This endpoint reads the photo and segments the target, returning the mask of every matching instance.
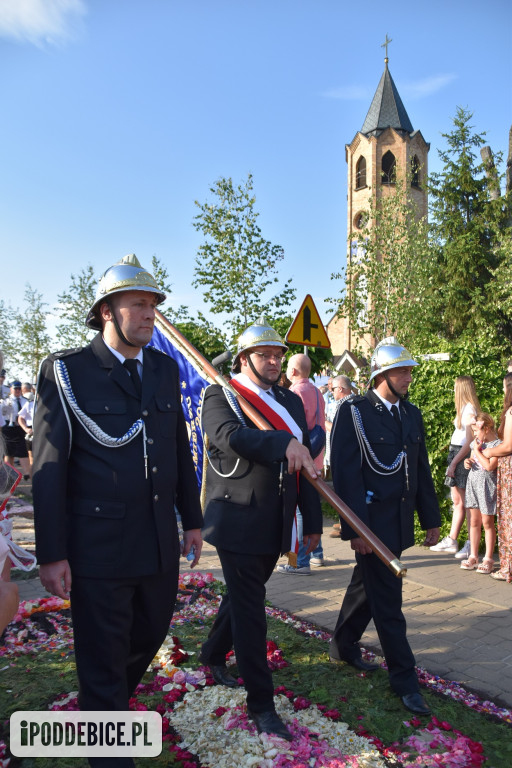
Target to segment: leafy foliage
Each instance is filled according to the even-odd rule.
[[[398,172],[393,194],[371,199],[367,227],[350,234],[351,247],[344,275],[336,274],[333,278],[344,277],[345,288],[338,305],[338,315],[348,318],[353,333],[360,339],[365,335],[377,340],[399,332],[401,343],[408,344],[413,339],[426,339],[437,330],[437,298],[432,278],[435,267],[435,257],[428,238],[428,226],[425,219],[420,218],[414,205],[407,195],[408,179]]]
[[[47,329],[47,303],[43,301],[43,295],[27,283],[24,298],[26,307],[22,310],[14,310],[14,333],[15,345],[11,354],[17,365],[35,381],[41,363],[48,353],[51,339]]]
[[[448,446],[453,429],[455,410],[453,386],[456,378],[461,375],[473,376],[482,409],[491,414],[498,423],[503,404],[503,377],[506,372],[505,360],[502,347],[490,344],[483,339],[452,342],[439,342],[437,348],[428,351],[441,351],[450,353],[450,361],[425,360],[414,370],[413,381],[410,391],[410,400],[421,409],[424,421],[427,444],[432,472],[444,522],[449,526],[451,515],[451,502],[448,489],[444,484]],[[421,360],[413,346],[411,350],[416,359]],[[418,533],[417,544],[423,540],[424,534]]]
[[[89,264],[76,275],[72,273],[70,286],[64,291],[58,295],[58,304],[55,309],[62,321],[57,326],[57,340],[60,348],[71,348],[84,346],[92,340],[96,332],[85,325],[87,313],[94,303],[96,285],[97,281],[95,277],[93,267]]]
[[[453,339],[490,325],[497,337],[512,339],[512,317],[507,307],[494,302],[496,275],[501,273],[500,267],[505,259],[507,270],[510,265],[510,228],[506,226],[510,211],[510,193],[503,198],[492,193],[499,192],[500,177],[495,173],[488,173],[485,162],[476,163],[475,151],[483,145],[485,133],[477,134],[469,123],[472,117],[471,113],[459,107],[454,118],[452,132],[443,135],[447,144],[447,149],[439,151],[439,156],[444,164],[441,172],[431,174],[428,186],[432,225],[432,233],[438,256],[436,284],[441,298],[441,313],[444,335]],[[497,164],[502,162],[502,153],[495,153]]]
[[[225,335],[210,322],[199,312],[196,321],[189,316],[187,311],[185,311],[180,322],[175,323],[177,328],[200,353],[210,361],[227,349],[227,341]]]
[[[170,311],[167,302],[172,291],[172,285],[169,281],[169,274],[166,267],[158,258],[154,253],[151,259],[151,266],[148,270],[154,277],[159,287],[166,295],[166,300],[163,304],[159,305],[159,310],[164,314],[166,314]]]
[[[254,208],[256,199],[253,193],[253,181],[250,173],[246,182],[235,187],[231,178],[220,178],[209,191],[217,198],[215,203],[196,203],[201,212],[194,218],[193,227],[205,236],[206,240],[198,249],[193,285],[204,287],[204,297],[214,314],[229,313],[227,324],[231,329],[234,337],[261,314],[282,316],[295,297],[295,291],[291,286],[291,279],[274,295],[270,295],[270,289],[280,282],[276,264],[284,258],[283,248],[263,238],[257,222],[258,214]]]

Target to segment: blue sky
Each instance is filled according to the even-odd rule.
[[[325,322],[329,318],[323,300],[340,289],[329,277],[344,264],[346,237],[346,147],[362,124],[384,68],[383,38],[390,37],[389,68],[413,125],[431,144],[429,170],[439,168],[437,154],[458,105],[470,109],[477,132],[485,132],[493,150],[508,151],[508,134],[512,118],[512,3],[508,0],[434,0],[418,4],[352,3],[342,0],[0,0],[0,90],[2,107],[0,197],[1,298],[21,306],[26,281],[39,289],[51,307],[74,274],[91,262],[97,274],[128,252],[135,252],[145,266],[155,253],[169,270],[175,303],[204,309],[201,293],[191,287],[195,257],[202,236],[193,229],[194,201],[209,199],[209,187],[222,175],[239,182],[252,172],[263,236],[286,249],[280,272],[283,278],[294,277],[298,309],[307,293],[311,293]]]

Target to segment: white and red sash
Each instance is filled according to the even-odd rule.
[[[255,408],[258,412],[262,414],[272,427],[277,430],[286,431],[293,435],[291,428],[272,408],[263,398],[249,388],[244,386],[238,379],[232,378],[229,383],[235,390]],[[292,534],[290,551],[288,554],[290,564],[296,566],[299,547],[297,521],[297,517],[295,512],[292,528]],[[296,473],[297,493],[299,490],[299,473]]]

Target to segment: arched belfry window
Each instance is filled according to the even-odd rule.
[[[396,161],[395,157],[392,152],[388,150],[383,156],[382,161],[382,184],[394,184],[396,180]]]
[[[414,155],[411,161],[411,186],[418,188],[420,187],[420,162],[417,156],[418,155]]]
[[[365,157],[361,156],[358,160],[356,166],[356,182],[355,186],[357,190],[366,186],[366,161]]]

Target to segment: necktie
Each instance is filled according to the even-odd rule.
[[[133,359],[125,359],[123,364],[130,374],[132,380],[136,391],[137,396],[140,400],[142,386],[140,377],[138,371],[138,367],[137,360]]]
[[[398,408],[396,405],[392,405],[390,410],[394,419],[400,428],[401,430],[401,421],[399,413]]]
[[[16,398],[17,405],[18,409],[18,414],[21,411],[22,407],[21,403],[20,398]]]

